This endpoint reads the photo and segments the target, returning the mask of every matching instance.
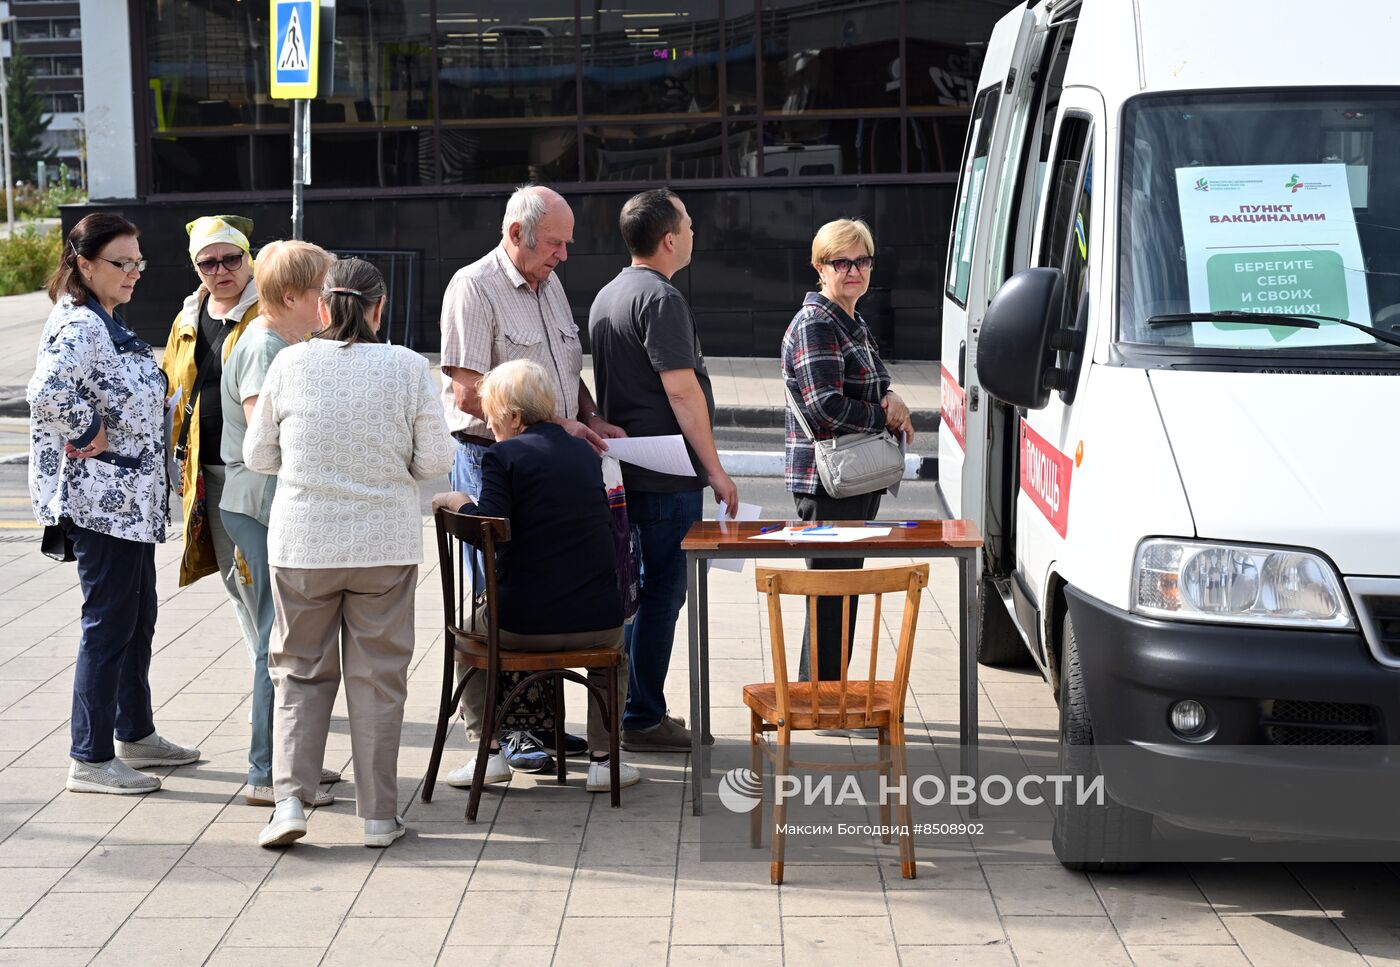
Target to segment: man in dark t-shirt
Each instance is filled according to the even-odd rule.
[[[638,610],[626,633],[630,677],[626,709],[622,721],[622,745],[629,751],[689,752],[691,739],[682,721],[666,714],[665,687],[679,610],[685,598],[685,560],[679,545],[691,525],[702,517],[703,488],[708,484],[733,513],[738,503],[737,487],[721,467],[712,432],[714,401],[692,312],[671,278],[689,263],[693,245],[692,221],[680,199],[666,188],[642,192],[625,203],[618,223],[633,262],[599,292],[591,308],[589,322],[597,400],[604,420],[623,429],[629,437],[682,434],[695,472],[687,476],[665,475],[623,463],[629,514],[641,553],[642,569]]]

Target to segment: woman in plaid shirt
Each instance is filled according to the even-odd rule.
[[[890,378],[864,320],[856,310],[856,303],[868,290],[873,263],[874,242],[868,225],[863,220],[839,219],[823,225],[812,242],[812,265],[819,277],[820,292],[809,292],[783,337],[781,367],[785,385],[816,437],[823,439],[853,432],[875,433],[884,428],[914,439],[909,407],[890,388]],[[872,520],[878,512],[883,490],[839,499],[830,496],[819,481],[813,446],[790,410],[785,415],[785,478],[801,520]],[[842,598],[829,596],[818,600],[818,680],[834,680],[840,677]],[[812,569],[861,569],[864,559],[828,559],[808,559]],[[800,678],[811,681],[809,654],[810,628],[805,628],[801,655]],[[859,598],[852,598],[849,626],[845,629],[848,645],[852,640]]]

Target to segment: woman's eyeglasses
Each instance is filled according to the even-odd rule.
[[[823,260],[823,264],[830,266],[840,274],[848,274],[852,268],[856,268],[862,273],[868,272],[874,264],[874,256],[865,256],[855,259],[839,258],[827,260]]]
[[[229,273],[236,271],[242,264],[244,257],[244,253],[239,252],[218,258],[210,258],[195,262],[195,266],[201,275],[212,276],[216,274],[220,268]]]
[[[133,271],[145,272],[148,262],[146,259],[134,260],[118,260],[101,257],[97,257],[102,261],[107,262],[112,265],[119,268],[122,273],[129,274]]]

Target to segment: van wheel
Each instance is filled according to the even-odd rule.
[[[1060,774],[1077,777],[1066,789],[1067,800],[1055,808],[1052,844],[1056,856],[1065,868],[1093,872],[1130,872],[1138,868],[1151,840],[1152,818],[1150,814],[1118,804],[1105,793],[1103,805],[1074,803],[1073,792],[1082,778],[1085,785],[1102,774],[1093,743],[1093,731],[1071,617],[1067,611],[1063,620],[1062,654],[1064,663],[1060,692]]]
[[[1033,661],[1025,642],[1010,616],[991,577],[984,572],[980,582],[978,606],[979,612],[977,647],[977,659],[980,664],[995,667],[1014,667],[1032,665]]]

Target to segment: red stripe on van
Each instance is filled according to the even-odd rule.
[[[941,398],[940,403],[942,425],[947,428],[958,445],[966,452],[965,429],[966,412],[965,407],[965,392],[945,366],[941,366]]]
[[[1060,451],[1033,430],[1023,419],[1021,423],[1020,442],[1020,486],[1051,524],[1061,537],[1066,536],[1073,459]]]

